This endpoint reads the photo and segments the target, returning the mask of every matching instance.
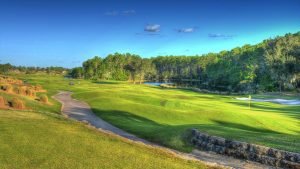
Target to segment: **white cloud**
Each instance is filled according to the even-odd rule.
[[[119,15],[119,12],[117,11],[108,11],[110,12],[106,12],[105,15],[111,16],[115,16]]]
[[[227,39],[235,37],[232,35],[220,34],[216,33],[218,34],[214,33],[210,33],[209,35],[208,33],[208,37],[213,38],[220,38]]]
[[[129,16],[127,15],[132,15],[136,14],[136,11],[132,9],[131,10],[127,10],[121,11],[115,10],[106,12],[105,15],[110,16],[114,16],[125,15]]]
[[[159,32],[160,31],[160,27],[162,27],[158,24],[149,24],[145,26],[144,31],[149,32]]]
[[[121,12],[123,13],[121,14],[126,15],[132,15],[136,14],[136,11],[134,10],[126,10]]]
[[[180,33],[191,33],[195,31],[195,28],[184,28],[176,30]]]

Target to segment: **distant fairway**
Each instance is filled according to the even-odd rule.
[[[192,150],[185,140],[187,133],[187,129],[193,128],[197,128],[202,131],[210,134],[268,146],[291,151],[300,152],[300,106],[290,106],[261,102],[253,102],[250,110],[247,102],[234,99],[233,96],[224,96],[198,93],[187,90],[169,89],[162,89],[158,87],[143,85],[134,85],[124,82],[106,81],[94,83],[90,81],[80,80],[75,80],[73,86],[68,85],[68,80],[58,77],[45,78],[41,76],[26,77],[22,77],[28,79],[32,82],[41,84],[53,94],[58,90],[70,90],[74,92],[73,97],[87,102],[92,107],[94,112],[102,118],[116,126],[141,137],[177,149],[187,151]]]

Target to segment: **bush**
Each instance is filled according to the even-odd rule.
[[[11,85],[7,85],[2,88],[5,90],[5,91],[10,93],[13,92],[13,86]]]
[[[16,109],[25,109],[25,105],[23,101],[17,98],[13,98],[13,100],[11,102],[11,107],[15,108]]]
[[[23,83],[23,81],[21,80],[11,78],[9,77],[3,76],[1,77],[0,78],[0,83],[7,83],[11,84],[22,85]]]
[[[6,99],[2,96],[0,96],[0,107],[5,107],[6,105]]]
[[[5,90],[6,86],[5,84],[1,84],[0,87],[1,90]]]
[[[34,90],[37,91],[38,91],[42,90],[42,86],[40,85],[36,85],[35,87],[34,85]]]
[[[22,95],[26,95],[26,93],[27,87],[25,86],[21,86],[17,88],[17,94]]]
[[[48,103],[48,96],[46,95],[41,95],[40,97],[40,101],[44,103]]]
[[[36,95],[35,91],[31,89],[27,89],[26,91],[26,95],[31,97],[35,97]]]

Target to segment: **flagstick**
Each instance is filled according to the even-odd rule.
[[[249,110],[251,110],[251,95],[249,95]]]

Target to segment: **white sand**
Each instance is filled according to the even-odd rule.
[[[300,105],[300,100],[294,100],[278,99],[251,99],[251,101],[262,102],[270,102],[282,104],[287,105]],[[242,98],[236,98],[237,100],[241,100],[246,101],[250,99],[245,97],[244,97]]]

